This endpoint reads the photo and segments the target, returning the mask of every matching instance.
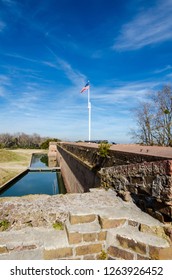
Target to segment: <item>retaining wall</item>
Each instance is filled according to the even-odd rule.
[[[172,178],[171,169],[172,161],[168,160],[163,160],[165,161],[149,162],[151,163],[145,162],[141,164],[134,164],[122,166],[117,166],[106,168],[101,168],[101,185],[105,187],[111,187],[115,189],[118,194],[125,197],[127,191],[129,191],[131,195],[134,200],[142,209],[142,210],[147,212],[162,221],[172,221]]]
[[[121,151],[109,150],[109,155],[105,158],[101,158],[98,152],[98,149],[90,146],[91,147],[86,147],[81,145],[73,144],[66,143],[62,143],[59,145],[72,154],[77,156],[79,158],[84,162],[87,162],[88,164],[96,169],[99,169],[103,167],[108,167],[122,165],[128,165],[133,163],[137,163],[148,162],[165,160],[167,158],[160,156],[155,156],[144,154],[131,153],[130,151],[126,152]]]
[[[95,187],[100,186],[100,177],[97,173],[92,171],[91,167],[87,164],[80,158],[65,149],[65,147],[61,146],[58,145],[57,158],[59,164],[61,169],[61,171],[66,189],[68,193],[83,192],[87,192],[91,188]]]
[[[172,221],[172,161],[162,157],[147,155],[143,155],[126,152],[113,151],[109,150],[109,156],[105,158],[101,158],[97,148],[79,146],[70,144],[63,143],[58,146],[58,150],[61,155],[63,162],[61,167],[63,176],[67,177],[65,182],[70,192],[76,191],[80,188],[73,186],[73,181],[77,182],[83,191],[89,191],[89,188],[92,188],[96,186],[102,186],[106,188],[112,187],[120,196],[126,200],[132,198],[135,202],[142,210],[147,212],[161,221]],[[70,176],[72,173],[73,179]]]

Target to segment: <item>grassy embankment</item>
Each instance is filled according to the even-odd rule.
[[[0,186],[9,180],[14,177],[18,174],[26,169],[29,165],[31,158],[32,153],[41,152],[41,150],[26,150],[22,149],[14,150],[13,151],[4,149],[0,149]]]

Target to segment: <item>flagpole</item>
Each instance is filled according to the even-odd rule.
[[[91,109],[90,94],[90,85],[88,88],[88,123],[89,133],[89,137],[88,138],[90,144],[91,138]]]

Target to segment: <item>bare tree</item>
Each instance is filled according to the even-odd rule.
[[[132,131],[132,138],[136,137],[137,141],[143,144],[147,145],[151,145],[155,144],[160,145],[172,146],[172,91],[170,86],[164,86],[162,90],[155,93],[150,96],[150,101],[141,103],[139,105],[135,111],[135,117],[137,125],[137,129]]]
[[[152,112],[152,105],[151,103],[141,102],[135,111],[135,116],[137,124],[137,129],[132,131],[132,136],[133,140],[136,136],[137,141],[143,144],[148,145],[153,145],[154,141],[153,132],[153,122],[154,116]]]

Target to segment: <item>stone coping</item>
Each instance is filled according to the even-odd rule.
[[[63,222],[67,220],[70,212],[73,215],[84,215],[91,214],[100,215],[104,218],[113,219],[133,219],[139,223],[155,226],[162,225],[159,221],[155,219],[148,214],[142,211],[132,202],[125,202],[120,198],[116,196],[116,192],[110,189],[107,192],[103,189],[92,189],[94,190],[87,193],[62,194],[53,196],[47,195],[29,195],[21,197],[4,197],[0,198],[0,219],[1,221],[5,219],[9,221],[11,230],[20,229],[28,226],[37,227],[52,227],[52,223],[57,220]]]

